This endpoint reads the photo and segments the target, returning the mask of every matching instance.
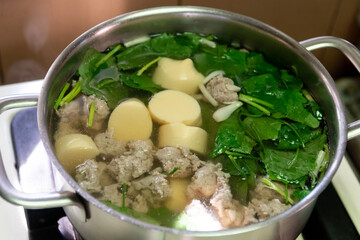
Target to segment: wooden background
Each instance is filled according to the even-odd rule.
[[[223,0],[219,1],[213,0],[106,0],[99,1],[95,0],[0,0],[0,84],[6,84],[43,78],[47,70],[56,57],[71,41],[91,27],[105,20],[130,11],[158,6],[175,5],[189,5],[213,7],[240,13],[260,20],[284,32],[298,41],[304,40],[312,37],[328,35],[340,37],[358,45],[359,30],[358,19],[360,0]],[[335,50],[326,49],[316,52],[316,56],[320,59],[330,72],[336,78],[353,72],[353,69],[345,58]]]

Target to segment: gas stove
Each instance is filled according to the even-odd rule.
[[[11,182],[17,187],[28,193],[53,191],[56,184],[56,171],[49,162],[45,151],[42,145],[37,127],[36,107],[31,108],[12,110],[0,115],[0,127],[2,135],[0,139],[0,148],[4,163]],[[337,172],[328,188],[320,195],[314,210],[303,232],[297,239],[360,239],[360,175],[351,158],[346,154]],[[67,240],[76,240],[81,238],[74,229],[61,208],[34,210],[27,210],[22,207],[13,205],[0,198],[0,227],[1,239],[22,240],[38,240],[42,239]],[[0,97],[15,94],[39,93],[41,88],[42,80],[0,86]]]

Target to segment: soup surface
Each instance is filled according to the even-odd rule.
[[[329,159],[326,129],[320,108],[304,87],[295,66],[285,69],[272,65],[262,54],[219,42],[214,36],[204,36],[191,33],[161,34],[109,47],[104,53],[89,49],[71,82],[66,84],[54,106],[57,117],[54,138],[56,155],[65,168],[83,188],[105,204],[127,215],[148,222],[168,227],[202,231],[217,230],[243,226],[258,222],[278,214],[288,209],[312,190],[326,169]]]

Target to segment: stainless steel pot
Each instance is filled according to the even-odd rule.
[[[40,194],[27,194],[15,189],[9,182],[1,158],[0,171],[0,193],[2,197],[12,203],[24,206],[26,208],[43,208],[63,206],[68,217],[80,234],[86,239],[193,239],[257,239],[295,239],[301,232],[311,213],[317,198],[330,182],[339,165],[344,153],[347,140],[360,135],[360,121],[347,124],[344,114],[344,108],[332,78],[326,70],[320,63],[309,51],[319,48],[328,47],[335,47],[342,51],[360,72],[360,53],[355,47],[345,40],[332,37],[321,37],[312,39],[299,43],[283,33],[263,23],[248,17],[225,11],[214,9],[195,7],[161,7],[134,12],[111,19],[91,29],[72,42],[57,58],[46,75],[40,96],[12,96],[0,100],[0,113],[12,108],[38,105],[38,124],[42,141],[48,153],[49,158],[56,167],[63,179],[63,186],[61,190],[52,193]],[[259,223],[244,227],[220,231],[208,232],[197,232],[166,228],[149,224],[133,219],[105,206],[79,187],[61,166],[54,153],[50,122],[54,113],[52,108],[57,97],[64,84],[75,72],[86,50],[92,47],[102,52],[109,45],[130,40],[141,36],[158,33],[167,32],[175,33],[183,31],[216,35],[223,41],[230,43],[235,42],[248,49],[258,51],[282,67],[296,66],[300,76],[315,99],[323,109],[329,131],[330,164],[323,178],[310,194],[290,209],[275,217]]]

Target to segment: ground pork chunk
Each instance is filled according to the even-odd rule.
[[[244,219],[246,208],[240,205],[238,201],[233,200],[230,188],[228,182],[230,175],[223,172],[221,164],[206,163],[204,166],[197,170],[192,178],[192,181],[187,189],[187,196],[191,199],[198,199],[205,202],[209,202],[209,206],[216,217],[221,224],[223,228],[228,228],[240,226],[244,225]]]
[[[109,174],[120,183],[129,183],[132,179],[140,177],[143,174],[151,170],[153,164],[153,160],[154,146],[150,140],[138,140],[134,141],[130,141],[127,146],[129,150],[122,155],[113,159],[107,167]]]
[[[264,199],[252,199],[248,206],[249,209],[253,209],[255,213],[255,216],[261,221],[279,214],[292,207],[290,206],[292,205],[287,205],[283,203],[281,203],[279,199],[274,199],[270,200]]]
[[[113,135],[112,132],[106,131],[95,136],[94,141],[98,148],[100,153],[106,156],[110,156],[113,157],[118,156],[126,152],[126,142],[122,140],[114,139],[112,135]]]
[[[93,96],[82,96],[75,99],[61,107],[59,109],[57,112],[59,119],[57,130],[54,136],[55,140],[65,135],[69,134],[85,132],[90,133],[97,132],[105,128],[106,119],[109,115],[110,111],[105,102]],[[93,124],[91,128],[87,127],[88,118],[89,114],[89,110],[91,102],[96,102],[96,108],[93,120]]]
[[[82,128],[82,124],[84,120],[84,118],[81,113],[80,115],[80,110],[82,102],[81,103],[81,98],[78,98],[66,104],[57,111],[57,114],[59,118],[59,121],[57,126],[57,130],[54,135],[54,139],[56,140],[61,137],[69,134],[80,133]]]
[[[265,184],[261,180],[263,176],[258,176],[256,183],[256,187],[250,193],[251,200],[248,205],[248,208],[253,212],[255,217],[260,221],[264,220],[273,216],[275,216],[290,208],[292,206],[289,204],[285,204],[285,198],[275,190],[271,189]],[[285,191],[285,187],[280,183],[275,183],[278,187]],[[288,194],[291,195],[294,189],[288,189]]]
[[[131,182],[132,187],[142,195],[147,200],[149,205],[154,206],[159,206],[158,203],[163,201],[172,195],[172,190],[167,179],[167,175],[162,173],[162,168],[157,168],[152,170],[149,175],[139,179],[137,179]]]
[[[222,170],[220,169],[222,168],[221,164],[217,164],[207,163],[204,166],[197,170],[192,178],[192,182],[190,184],[187,189],[187,196],[191,199],[198,199],[209,198],[215,193],[217,188],[219,187],[218,182],[218,178],[217,173]]]
[[[127,184],[126,189],[127,187],[127,190],[125,194],[125,206],[130,208],[138,212],[146,213],[149,209],[146,199],[140,194],[131,187],[131,184]],[[116,183],[118,184],[114,184],[104,187],[103,195],[100,200],[104,200],[109,201],[114,204],[118,206],[122,206],[123,202],[123,184],[122,184]]]
[[[234,85],[234,81],[230,79],[222,76],[217,76],[213,78],[212,78],[206,86],[206,88],[214,99],[219,102],[221,103],[237,101],[238,99],[238,94],[237,92],[241,89]]]
[[[195,199],[194,198],[189,205],[187,205],[184,211],[189,218],[188,219],[189,223],[187,224],[188,230],[201,231],[213,231],[222,230],[223,228],[221,224],[208,207],[203,204],[200,200]]]
[[[127,190],[125,194],[125,206],[130,208],[136,211],[146,213],[150,207],[160,207],[162,202],[171,196],[172,192],[171,188],[166,178],[167,176],[161,172],[161,168],[157,168],[149,172],[148,176],[136,179],[126,184]],[[104,187],[103,195],[101,199],[109,201],[118,206],[122,206],[123,202],[122,198],[123,196],[123,184],[117,183]]]
[[[270,188],[260,180],[264,177],[263,176],[259,176],[256,181],[256,187],[252,190],[250,192],[250,196],[252,200],[253,198],[260,199],[265,199],[267,200],[278,199],[280,202],[285,203],[286,199],[280,194],[276,191]],[[278,182],[276,182],[276,184],[279,188],[285,192],[285,185]],[[292,194],[293,190],[294,189],[289,188],[287,189],[289,197]]]
[[[97,193],[101,191],[102,189],[101,182],[101,178],[103,173],[106,168],[106,164],[101,162],[96,162],[95,160],[91,159],[90,159],[81,164],[76,167],[75,172],[75,178],[79,185],[85,190],[90,193]]]
[[[164,171],[170,173],[176,168],[180,168],[170,176],[176,178],[185,178],[193,175],[196,170],[201,166],[205,164],[204,162],[200,161],[198,157],[194,154],[190,152],[189,148],[179,147],[165,147],[158,150],[155,155],[160,162]]]

